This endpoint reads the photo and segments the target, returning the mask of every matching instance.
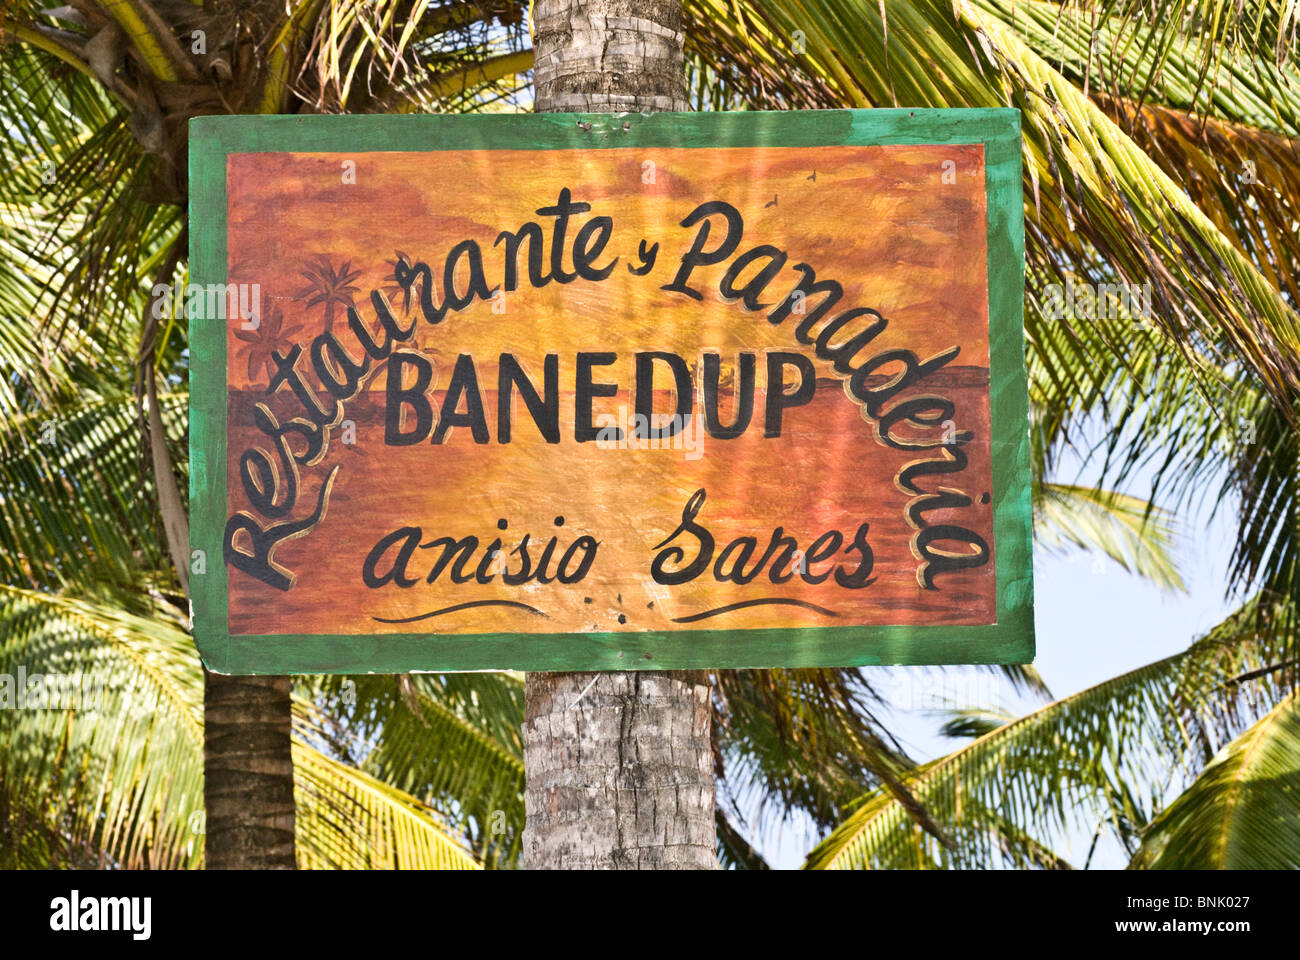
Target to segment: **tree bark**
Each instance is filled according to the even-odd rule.
[[[524,739],[526,825],[522,865],[531,869],[716,869],[715,793],[711,749],[711,706],[708,673],[610,672],[606,673],[531,673],[526,677]],[[687,109],[680,0],[537,0],[534,12],[534,83],[537,112],[645,112]]]
[[[291,706],[291,681],[289,677],[226,676],[205,671],[205,697],[204,794],[206,814],[205,856],[207,869],[295,869],[293,768],[290,744]]]
[[[535,112],[640,112],[687,110],[681,0],[537,0],[534,11],[534,78]]]

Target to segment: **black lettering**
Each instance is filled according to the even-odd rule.
[[[856,532],[852,543],[844,552],[855,550],[859,552],[861,559],[856,569],[851,573],[846,573],[842,566],[835,569],[835,579],[840,586],[852,589],[862,588],[874,583],[876,578],[870,578],[874,563],[873,551],[868,542],[869,524],[864,522]]]
[[[731,426],[722,426],[719,409],[721,364],[719,355],[715,353],[706,353],[703,358],[704,379],[703,384],[703,406],[706,432],[711,436],[720,439],[733,439],[740,436],[750,424],[753,412],[756,362],[754,353],[743,352],[739,356],[735,415]]]
[[[433,375],[433,364],[418,353],[407,351],[396,351],[388,359],[385,398],[385,444],[397,446],[413,445],[422,442],[432,429],[434,421],[433,409],[426,392]],[[408,365],[416,370],[416,381],[409,389],[402,386],[405,369]],[[404,429],[407,405],[415,411],[416,425],[409,431]]]
[[[294,575],[273,561],[274,550],[282,541],[306,534],[325,517],[331,487],[341,466],[335,466],[321,486],[317,504],[312,514],[297,521],[289,521],[265,528],[255,519],[246,513],[237,513],[229,519],[224,535],[223,557],[225,563],[274,588],[283,591],[288,591],[296,580]],[[247,553],[237,548],[235,539],[241,531],[249,534],[253,553]]]
[[[838,531],[832,530],[821,535],[810,545],[804,556],[803,570],[800,571],[802,579],[807,583],[816,584],[823,582],[829,577],[830,573],[815,574],[811,572],[811,565],[826,559],[836,552],[843,543],[843,537]]]
[[[690,372],[684,360],[676,354],[664,352],[637,352],[635,356],[635,413],[644,430],[639,429],[634,433],[638,439],[664,439],[672,437],[684,429],[692,413],[693,405],[693,394]],[[670,369],[674,377],[675,413],[666,427],[653,426],[654,361],[664,362]]]
[[[767,354],[767,370],[764,436],[768,438],[779,437],[781,432],[784,409],[809,404],[813,398],[815,389],[815,370],[811,361],[801,353],[771,352]],[[784,370],[785,366],[793,366],[799,371],[800,379],[797,389],[788,395],[785,391]]]
[[[565,552],[560,562],[558,573],[558,578],[561,583],[573,583],[583,579],[594,561],[599,544],[594,538],[588,535],[583,535],[573,542]],[[582,549],[582,558],[575,570],[568,572],[569,565],[574,553],[578,549]]]
[[[603,268],[594,268],[591,263],[601,255],[611,235],[613,226],[612,218],[604,216],[591,219],[580,229],[575,238],[573,252],[574,265],[578,276],[588,281],[597,282],[607,279],[620,258],[616,257]]]
[[[555,216],[551,252],[551,265],[552,277],[561,284],[568,283],[576,279],[577,274],[564,271],[562,267],[562,260],[566,232],[569,220],[573,214],[590,211],[590,204],[583,202],[571,202],[570,189],[562,187],[556,206],[539,208],[536,213],[541,216]]]
[[[451,569],[450,578],[454,583],[461,584],[473,579],[473,573],[465,573],[465,566],[471,559],[479,544],[478,537],[468,536],[460,540],[455,540],[451,537],[444,536],[420,545],[422,549],[442,548],[442,553],[431,568],[427,578],[427,583],[433,583],[455,555],[456,559]]]
[[[356,393],[362,378],[369,370],[372,360],[365,356],[360,363],[353,361],[331,332],[316,336],[312,343],[311,352],[313,368],[324,387],[336,400],[346,400]]]
[[[502,231],[495,240],[494,246],[505,243],[504,289],[508,292],[516,289],[518,280],[518,251],[524,240],[528,239],[528,275],[531,286],[535,288],[544,287],[553,279],[544,272],[542,259],[544,243],[541,227],[536,222],[527,222],[516,232]]]
[[[469,305],[477,298],[485,300],[490,298],[496,290],[488,288],[483,266],[481,251],[476,241],[466,240],[456,245],[448,255],[444,268],[444,310],[460,311]],[[455,277],[457,264],[463,257],[468,263],[469,279],[465,294],[457,294],[455,287]]]
[[[784,266],[788,259],[787,254],[774,246],[768,245],[759,245],[737,258],[730,266],[724,275],[719,286],[720,293],[726,301],[740,300],[745,308],[752,312],[765,309],[771,304],[759,304],[758,297]],[[768,263],[755,276],[739,289],[734,286],[736,281],[745,268],[761,257],[767,257]]]
[[[652,577],[658,584],[672,585],[684,583],[692,579],[709,566],[714,546],[714,538],[706,528],[694,522],[706,498],[705,490],[701,488],[690,497],[683,510],[680,524],[667,538],[652,549],[662,551],[652,560],[651,571]],[[685,550],[678,546],[667,546],[682,533],[688,533],[699,541],[698,554],[689,564],[674,571],[665,569],[667,564],[680,565],[686,556]]]
[[[509,443],[512,436],[513,390],[517,388],[533,421],[548,444],[558,444],[560,440],[559,427],[558,354],[546,354],[543,367],[543,379],[544,401],[513,355],[504,353],[499,356],[498,377],[498,443]]]
[[[400,587],[410,587],[416,583],[416,579],[406,576],[407,565],[418,544],[423,531],[417,527],[402,527],[388,534],[377,542],[366,557],[362,567],[362,580],[366,586],[373,589],[381,587],[391,581]],[[382,575],[377,574],[376,567],[384,555],[393,545],[402,543],[387,572]]]
[[[619,428],[606,428],[602,431],[594,428],[592,402],[595,397],[613,397],[617,395],[618,389],[616,384],[600,384],[592,382],[592,369],[596,366],[608,366],[615,362],[617,355],[611,352],[578,352],[577,357],[577,366],[575,390],[575,438],[577,442],[591,442],[597,440],[604,431],[606,438],[616,442],[623,440],[623,431]]]
[[[460,354],[457,359],[442,405],[438,424],[434,430],[431,443],[442,444],[453,426],[469,426],[475,444],[487,444],[490,438],[477,376],[472,356],[467,354]],[[467,409],[462,413],[457,410],[463,397]]]
[[[696,300],[702,300],[702,294],[687,285],[690,275],[697,266],[716,264],[728,258],[738,245],[743,234],[743,218],[735,207],[723,201],[716,200],[700,204],[681,222],[681,227],[689,227],[701,223],[690,250],[681,257],[679,270],[671,283],[664,285],[661,289],[683,293]],[[705,252],[705,247],[710,231],[709,216],[720,214],[726,219],[727,231],[723,239],[714,250]]]

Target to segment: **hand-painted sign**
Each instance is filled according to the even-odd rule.
[[[1027,661],[1033,655],[1019,127],[1015,110],[867,111],[725,114],[204,118],[192,123],[191,450],[192,547],[207,564],[192,579],[198,644],[216,671],[270,673],[493,669],[641,669]]]

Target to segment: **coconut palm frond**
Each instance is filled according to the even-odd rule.
[[[876,4],[860,0],[781,3],[690,0],[687,15],[700,32],[693,49],[716,64],[732,59],[765,91],[763,103],[785,106],[1019,107],[1022,116],[1029,263],[1046,265],[1067,266],[1084,276],[1100,261],[1124,283],[1153,282],[1156,324],[1173,335],[1182,348],[1228,351],[1288,410],[1292,391],[1300,384],[1300,319],[1285,298],[1177,184],[1090,98],[983,3],[941,0]],[[727,25],[705,37],[703,23]]]
[[[1300,868],[1300,702],[1294,692],[1239,737],[1229,744],[1208,764],[1193,784],[1150,825],[1143,835],[1143,844],[1130,866],[1149,869],[1255,869],[1294,870]]]
[[[1182,590],[1184,585],[1174,555],[1176,531],[1170,516],[1142,499],[1096,488],[1045,482],[1038,489],[1035,504],[1036,541],[1050,549],[1061,549],[1068,544],[1103,553],[1130,572],[1140,575],[1166,590]]]
[[[743,823],[742,809],[772,810],[776,822],[801,811],[824,828],[836,822],[842,807],[860,793],[862,783],[879,783],[913,766],[878,716],[884,704],[863,671],[848,669],[782,669],[718,672],[714,679],[715,766],[720,774],[721,796],[729,816]]]
[[[297,835],[296,854],[300,869],[479,869],[479,865],[453,831],[431,808],[396,788],[298,742],[293,747]]]
[[[85,591],[107,592],[117,602],[133,605],[126,593],[142,594],[151,588],[174,589],[170,580],[158,582],[158,572],[168,568],[150,489],[141,484],[140,405],[130,397],[110,399],[71,399],[62,406],[0,421],[0,545],[0,568],[7,583],[56,588],[77,584]],[[159,398],[163,420],[173,440],[173,458],[184,464],[183,434],[188,396],[173,394]]]
[[[76,850],[81,865],[159,867],[198,866],[202,855],[202,678],[191,638],[162,612],[150,618],[123,613],[114,606],[0,585],[0,696],[10,701],[0,713],[0,786],[9,816],[3,847],[22,856],[29,826],[58,840],[58,848]],[[29,691],[14,690],[20,673],[45,678],[46,696],[36,702]]]
[[[203,675],[191,637],[162,607],[151,618],[122,612],[115,605],[0,585],[0,773],[0,860],[26,866],[193,867],[201,865],[203,850]],[[474,868],[476,863],[453,827],[420,800],[298,740],[294,745],[298,848],[304,867]]]
[[[524,773],[519,729],[523,715],[523,688],[521,675],[505,673],[310,678],[311,696],[318,709],[317,730],[341,756],[351,756],[362,770],[428,804],[440,817],[465,832],[479,861],[495,866],[514,864],[520,855],[524,820],[523,801]]]
[[[1016,865],[1004,857],[1002,821],[1030,834],[1043,835],[1103,819],[1119,834],[1129,837],[1156,812],[1142,796],[1158,798],[1176,774],[1205,760],[1208,746],[1227,739],[1245,720],[1286,694],[1272,672],[1288,644],[1273,624],[1251,603],[1186,651],[1094,686],[986,733],[963,748],[917,768],[902,779],[957,845],[947,850],[912,823],[902,804],[880,788],[863,795],[856,808],[808,857],[809,869]],[[1250,683],[1225,694],[1225,684],[1234,677],[1263,669]]]

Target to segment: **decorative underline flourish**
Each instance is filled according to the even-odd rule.
[[[839,617],[838,613],[810,602],[795,599],[775,598],[762,598],[739,602],[704,612],[672,619],[676,623],[689,623],[736,611],[745,608],[763,605],[789,605],[805,608],[826,616]]]
[[[372,617],[377,622],[394,624],[409,623],[431,618],[468,609],[491,606],[500,606],[520,609],[541,617],[549,619],[549,615],[530,605],[516,601],[492,600],[482,600],[458,604],[411,617],[395,619]]]

